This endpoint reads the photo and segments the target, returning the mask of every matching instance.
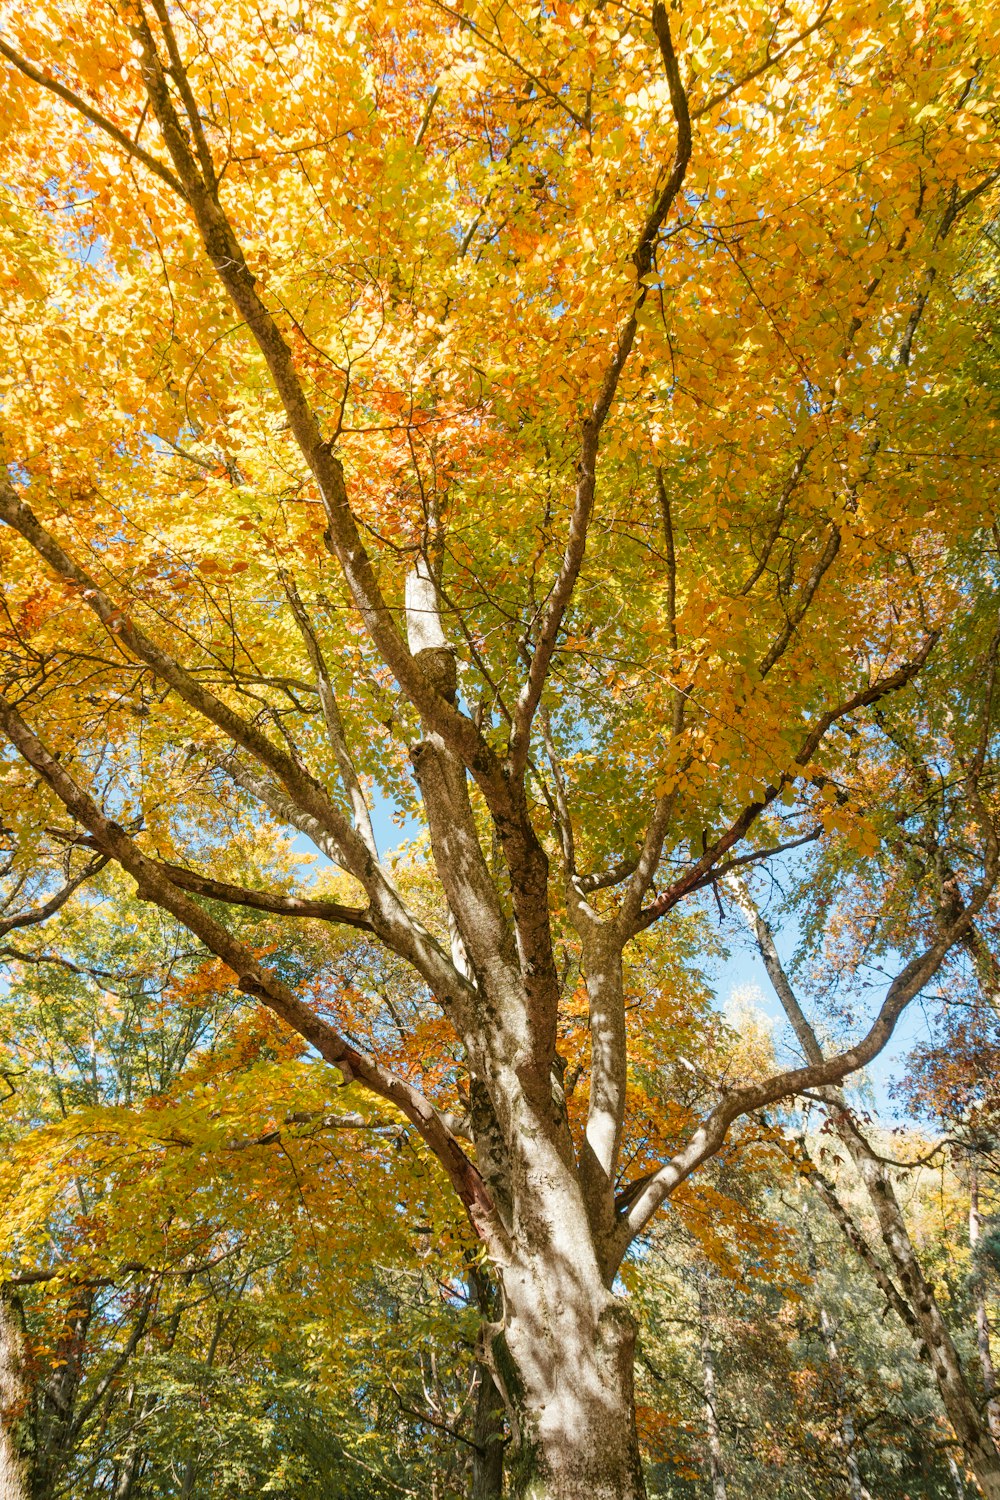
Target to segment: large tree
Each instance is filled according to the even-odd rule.
[[[991,570],[966,564],[988,526],[994,444],[991,401],[970,379],[981,243],[995,181],[995,22],[960,5],[729,2],[724,7],[463,5],[71,3],[6,8],[3,136],[4,340],[12,366],[3,404],[4,732],[11,747],[3,802],[22,868],[40,845],[80,859],[113,860],[345,1077],[401,1111],[435,1154],[496,1270],[503,1308],[486,1352],[517,1432],[514,1485],[524,1495],[630,1500],[643,1494],[631,1390],[635,1321],[614,1286],[622,1257],[675,1189],[719,1150],[739,1117],[863,1067],[990,897],[998,837],[981,784],[991,768],[993,636],[951,629]],[[955,879],[962,897],[900,968],[869,1027],[841,1051],[759,1080],[732,1080],[674,1155],[622,1182],[631,1043],[644,1027],[625,980],[628,953],[726,871],[821,836],[875,849],[879,829],[851,803],[851,766],[878,733],[874,709],[940,660],[976,814]],[[416,972],[451,1032],[454,1062],[431,1094],[383,1051],[356,1046],[332,992],[294,984],[220,918],[218,902],[353,927]],[[303,834],[351,878],[340,900],[276,889],[227,850],[220,829],[270,821]],[[413,770],[436,878],[423,903],[406,898],[374,836],[379,804],[408,805]],[[566,1070],[559,1038],[579,980],[587,996],[588,1066]],[[984,1449],[982,1488],[1000,1496],[1000,1458]]]

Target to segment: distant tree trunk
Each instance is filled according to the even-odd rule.
[[[828,1365],[833,1383],[849,1484],[850,1500],[872,1500],[861,1480],[856,1451],[856,1436],[843,1366],[836,1341],[834,1323],[821,1300],[819,1304],[819,1321]],[[818,1265],[813,1238],[807,1222],[804,1227],[809,1269],[815,1284],[817,1277]]]
[[[221,1335],[225,1324],[227,1308],[224,1304],[217,1312],[212,1334],[204,1363],[206,1373],[213,1368]],[[195,1454],[189,1453],[185,1466],[180,1493],[181,1500],[189,1500],[194,1493],[194,1487],[198,1466]],[[245,1279],[241,1291],[247,1283]]]
[[[120,1465],[116,1467],[113,1500],[132,1500],[136,1480],[142,1461],[142,1448],[137,1439],[130,1444]],[[145,1412],[149,1396],[139,1402],[140,1411],[139,1422]],[[128,1404],[130,1408],[135,1404],[136,1394],[134,1386],[130,1393]]]
[[[8,1299],[0,1293],[0,1497],[4,1500],[28,1500],[26,1473],[16,1436],[16,1428],[27,1398],[27,1389],[23,1365],[23,1344]]]
[[[848,1400],[845,1376],[836,1341],[834,1325],[825,1307],[820,1304],[820,1326],[835,1392],[851,1500],[872,1500],[861,1479],[856,1450],[856,1437],[852,1414]]]
[[[974,1263],[973,1288],[978,1352],[982,1373],[987,1417],[994,1442],[1000,1442],[1000,1404],[997,1399],[997,1384],[991,1349],[989,1324],[986,1306],[984,1269],[976,1253],[982,1239],[983,1225],[979,1205],[978,1169],[974,1156],[969,1156],[970,1185],[969,1241]]]
[[[912,1310],[928,1353],[929,1361],[945,1410],[987,1500],[1000,1500],[1000,1453],[968,1385],[962,1363],[935,1296],[916,1255],[895,1190],[886,1169],[841,1104],[839,1113],[830,1115],[866,1187],[881,1230],[883,1242],[898,1275],[902,1291]]]
[[[711,1338],[710,1309],[706,1277],[700,1273],[698,1281],[698,1302],[701,1366],[709,1466],[713,1500],[728,1500],[722,1454],[721,1436],[717,1410],[714,1353]]]
[[[39,1439],[30,1474],[32,1500],[51,1500],[62,1472],[72,1456],[75,1440],[75,1410],[80,1384],[83,1377],[86,1342],[93,1310],[94,1292],[92,1287],[85,1286],[78,1289],[67,1312],[65,1328],[56,1345],[57,1359],[52,1373],[38,1388]]]
[[[501,1500],[503,1492],[504,1457],[504,1402],[490,1371],[483,1363],[477,1364],[477,1384],[474,1433],[472,1500]]]
[[[986,1500],[1000,1500],[1000,1450],[971,1390],[960,1357],[934,1293],[916,1254],[889,1170],[861,1132],[839,1087],[824,1087],[818,1090],[827,1107],[830,1124],[848,1151],[871,1203],[899,1287],[873,1269],[874,1257],[851,1238],[866,1264],[882,1285],[888,1282],[890,1300],[912,1333],[921,1341],[947,1416]],[[779,958],[770,928],[744,891],[739,899],[755,931],[763,962],[775,991],[810,1064],[823,1064],[823,1053],[813,1029],[800,1006]],[[828,1184],[826,1191],[835,1198]]]

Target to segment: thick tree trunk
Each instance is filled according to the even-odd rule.
[[[633,1372],[636,1325],[625,1305],[605,1288],[595,1266],[588,1272],[573,1265],[536,1263],[504,1268],[502,1279],[506,1317],[504,1329],[493,1341],[493,1361],[505,1394],[515,1439],[509,1473],[511,1494],[526,1500],[645,1500],[634,1413]]]

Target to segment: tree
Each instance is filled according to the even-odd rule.
[[[22,935],[8,968],[0,1031],[0,1066],[14,1089],[0,1111],[0,1288],[11,1310],[10,1433],[25,1457],[26,1495],[195,1496],[209,1483],[220,1497],[257,1488],[288,1497],[409,1493],[464,1494],[475,1448],[475,1340],[480,1316],[462,1278],[469,1242],[404,1124],[369,1119],[327,1066],[303,1056],[305,1046],[262,1008],[247,1009],[223,969],[192,942],[184,928],[131,898],[125,883],[108,870],[46,927]],[[355,962],[331,930],[300,938],[270,960],[301,979]],[[281,935],[266,914],[244,912],[241,931],[258,947]],[[394,1210],[388,1221],[372,1218],[366,1204],[390,1183]],[[414,1348],[427,1348],[437,1376],[407,1367]],[[400,984],[392,996],[398,1014],[408,1009]]]
[[[731,6],[686,12],[425,6],[171,7],[166,0],[52,11],[40,0],[6,22],[7,340],[17,367],[1,413],[7,476],[0,485],[7,639],[0,723],[12,749],[4,795],[27,862],[44,833],[115,863],[344,1077],[404,1114],[437,1159],[501,1282],[502,1310],[487,1352],[515,1432],[515,1492],[630,1500],[643,1494],[633,1407],[634,1319],[613,1287],[622,1259],[668,1197],[723,1146],[735,1121],[803,1089],[832,1086],[870,1060],[987,900],[997,873],[997,831],[981,799],[960,902],[896,974],[869,1029],[832,1056],[727,1089],[670,1157],[622,1181],[631,1051],[643,1024],[630,1010],[625,955],[726,871],[819,837],[877,847],[874,828],[835,792],[855,734],[878,735],[872,712],[953,648],[969,585],[958,556],[991,522],[982,474],[994,464],[991,398],[962,376],[977,305],[969,252],[994,190],[995,48],[991,17],[905,5]],[[451,1032],[453,1063],[429,1094],[374,1049],[355,1046],[333,997],[295,986],[228,923],[217,902],[352,928],[413,969]],[[336,900],[272,889],[213,833],[263,819],[305,835],[351,878]],[[375,840],[372,793],[410,803],[410,766],[428,827],[435,880],[424,910],[403,895]],[[967,661],[968,755],[981,769],[992,746],[989,639]],[[585,1084],[563,1070],[559,1022],[577,973],[588,996]],[[573,1131],[569,1084],[586,1088],[585,1121]]]
[[[807,1493],[828,1500],[847,1500],[866,1489],[889,1500],[940,1500],[951,1492],[946,1456],[954,1447],[932,1379],[905,1325],[897,1321],[862,1263],[845,1253],[839,1225],[817,1199],[814,1171],[796,1183],[791,1139],[770,1141],[770,1165],[742,1182],[754,1199],[713,1247],[708,1277],[704,1250],[672,1220],[661,1223],[628,1275],[640,1324],[638,1375],[641,1423],[646,1451],[657,1459],[649,1473],[650,1493],[674,1499],[710,1494],[721,1472],[729,1500],[749,1500],[760,1492],[790,1500]],[[919,1193],[909,1192],[907,1208],[914,1235],[937,1250],[932,1271],[945,1270],[962,1247],[939,1216],[937,1174],[924,1171]],[[867,1234],[871,1218],[862,1185],[830,1162],[832,1131],[809,1135],[810,1151],[836,1179],[841,1204]],[[707,1282],[714,1415],[705,1408],[705,1322],[697,1292]],[[895,1149],[919,1151],[918,1141],[908,1130]]]

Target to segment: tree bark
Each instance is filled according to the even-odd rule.
[[[852,1414],[848,1400],[844,1372],[837,1345],[834,1326],[826,1309],[821,1303],[819,1311],[821,1332],[835,1391],[851,1500],[872,1500],[869,1492],[862,1482],[857,1458],[856,1437]]]
[[[27,1389],[24,1375],[22,1341],[6,1297],[0,1293],[0,1497],[4,1500],[27,1500],[27,1478],[17,1439],[17,1425],[27,1397]]]
[[[698,1281],[698,1299],[700,1350],[709,1469],[713,1500],[727,1500],[727,1490],[722,1452],[720,1425],[718,1419],[714,1352],[711,1337],[710,1310],[706,1277],[700,1273]]]
[[[473,1453],[472,1500],[501,1500],[503,1492],[504,1462],[504,1402],[490,1369],[481,1362],[477,1367],[477,1387],[473,1439],[476,1445]]]
[[[572,817],[559,812],[567,904],[581,940],[591,1036],[590,1096],[584,1141],[574,1144],[558,1077],[557,1026],[561,988],[549,909],[553,894],[549,856],[535,820],[534,728],[583,564],[595,505],[602,432],[633,350],[659,236],[680,197],[692,147],[691,119],[665,4],[655,0],[651,14],[677,132],[672,161],[664,163],[630,252],[635,286],[581,413],[574,494],[562,559],[522,643],[527,669],[510,711],[506,752],[462,706],[455,656],[441,624],[431,544],[423,540],[405,590],[406,640],[400,630],[395,589],[386,594],[365,544],[323,405],[311,405],[311,382],[266,288],[247,262],[212,153],[213,129],[201,112],[174,33],[171,6],[156,0],[150,9],[129,6],[126,19],[148,104],[169,161],[158,162],[112,125],[114,141],[183,197],[209,262],[265,362],[288,429],[316,483],[328,524],[326,540],[372,647],[421,725],[419,744],[407,744],[426,810],[432,853],[452,939],[450,955],[408,907],[376,856],[370,822],[322,659],[304,608],[297,611],[347,802],[308,768],[308,756],[256,715],[248,718],[156,640],[76,562],[0,475],[0,513],[107,628],[119,649],[144,665],[197,716],[215,764],[220,730],[233,780],[329,854],[363,888],[368,904],[327,916],[374,938],[418,973],[453,1028],[467,1069],[477,1164],[472,1165],[446,1111],[349,1041],[183,889],[181,882],[112,820],[2,697],[0,725],[27,763],[35,767],[99,849],[135,878],[140,897],[171,913],[233,971],[243,992],[263,1002],[350,1080],[401,1110],[438,1159],[494,1265],[503,1291],[503,1321],[491,1342],[493,1369],[515,1432],[514,1494],[540,1500],[643,1500],[633,1401],[634,1321],[610,1289],[621,1257],[674,1187],[716,1151],[739,1116],[817,1084],[833,1083],[877,1055],[899,1015],[981,907],[997,873],[996,837],[966,914],[905,966],[865,1038],[841,1056],[728,1091],[675,1157],[617,1195],[627,1076],[622,950],[685,897],[706,885],[760,816],[809,764],[831,726],[901,687],[919,670],[937,636],[929,635],[916,660],[865,686],[815,718],[788,770],[743,808],[698,859],[653,896],[673,808],[673,792],[658,797],[618,908],[586,905],[587,879],[575,866]],[[784,651],[840,545],[835,526],[780,636],[762,660],[765,673]],[[486,859],[477,822],[486,813],[504,868]],[[101,129],[109,124],[59,83],[57,93]],[[234,887],[200,882],[201,893],[221,898]]]
[[[581,1256],[573,1262],[553,1257],[506,1268],[502,1277],[506,1326],[492,1340],[492,1359],[504,1394],[514,1438],[509,1474],[511,1496],[530,1500],[646,1500],[634,1414],[633,1369],[636,1325],[626,1306],[605,1287],[595,1263]]]
[[[984,1268],[975,1254],[982,1238],[983,1224],[979,1204],[978,1168],[974,1156],[970,1155],[969,1164],[970,1179],[969,1242],[973,1255],[973,1291],[978,1352],[982,1374],[987,1418],[994,1443],[1000,1443],[1000,1403],[997,1398],[997,1385],[991,1347],[989,1322],[986,1305]]]

